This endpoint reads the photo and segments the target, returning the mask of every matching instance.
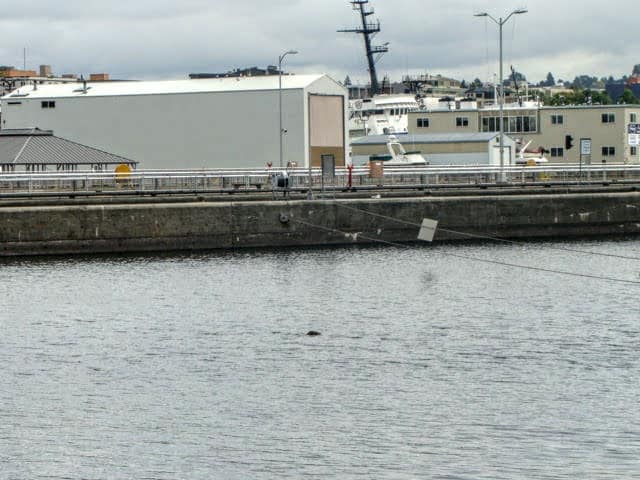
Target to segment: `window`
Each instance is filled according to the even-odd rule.
[[[615,114],[611,113],[603,113],[602,116],[602,123],[615,123]]]
[[[55,101],[43,101],[41,102],[41,106],[43,109],[50,108],[55,108]]]
[[[564,155],[564,148],[562,147],[553,147],[550,149],[550,153],[551,157],[563,157]]]
[[[537,132],[537,117],[534,115],[515,115],[513,116],[505,116],[504,121],[505,133],[526,133]],[[500,130],[500,121],[499,117],[482,117],[481,127],[483,132],[496,132]]]
[[[456,126],[459,127],[465,127],[469,126],[469,118],[467,117],[456,117]]]
[[[551,115],[551,124],[554,125],[560,125],[564,124],[564,120],[563,115]]]
[[[637,113],[630,113],[630,123],[637,123]]]
[[[611,146],[604,146],[606,147],[602,147],[602,156],[615,156],[615,147]]]
[[[429,126],[429,118],[418,118],[417,121],[417,127],[420,128],[428,128]]]
[[[635,146],[631,146],[630,149],[630,155],[633,156],[637,156],[637,147]]]

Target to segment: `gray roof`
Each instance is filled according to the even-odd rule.
[[[58,137],[54,136],[52,131],[35,129],[0,130],[0,164],[5,165],[100,165],[137,164],[138,162]]]
[[[423,134],[396,134],[398,141],[404,145],[417,144],[455,143],[467,143],[488,142],[499,136],[498,132],[463,132],[458,133],[445,133]],[[351,145],[378,145],[387,143],[388,135],[371,135],[356,139],[351,141]]]

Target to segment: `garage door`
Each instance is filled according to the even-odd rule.
[[[309,113],[310,119],[309,123],[310,133],[310,158],[312,166],[321,166],[321,159],[323,155],[334,155],[336,166],[345,166],[345,160],[344,103],[344,96],[320,95],[311,94],[309,97]]]

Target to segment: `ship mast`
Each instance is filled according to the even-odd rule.
[[[374,14],[373,8],[367,8],[368,0],[352,0],[351,3],[354,11],[359,11],[361,18],[362,26],[349,29],[338,30],[338,32],[363,34],[364,39],[370,76],[371,88],[371,96],[381,93],[376,71],[376,63],[384,53],[388,52],[388,43],[381,46],[372,46],[372,40],[376,34],[380,32],[380,24],[379,20],[372,22],[367,19]]]

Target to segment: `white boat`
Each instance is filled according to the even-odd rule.
[[[408,134],[408,113],[420,109],[422,105],[412,94],[382,94],[370,98],[353,100],[349,100],[349,110],[350,114],[349,123],[350,136],[401,134]]]
[[[545,150],[541,147],[537,149],[526,151],[532,142],[532,139],[525,146],[521,148],[516,159],[516,164],[519,165],[535,166],[536,165],[548,163],[548,159],[544,157]]]
[[[417,151],[407,152],[395,135],[392,134],[388,136],[386,145],[389,153],[386,155],[374,155],[370,156],[370,161],[383,161],[385,165],[397,166],[406,165],[426,165],[427,163],[423,156]]]
[[[358,137],[370,135],[400,135],[408,133],[408,113],[421,110],[432,111],[448,111],[461,109],[477,109],[477,102],[473,99],[462,97],[458,98],[452,97],[419,97],[409,94],[382,94],[370,98],[353,100],[349,100],[349,127],[350,137]]]

